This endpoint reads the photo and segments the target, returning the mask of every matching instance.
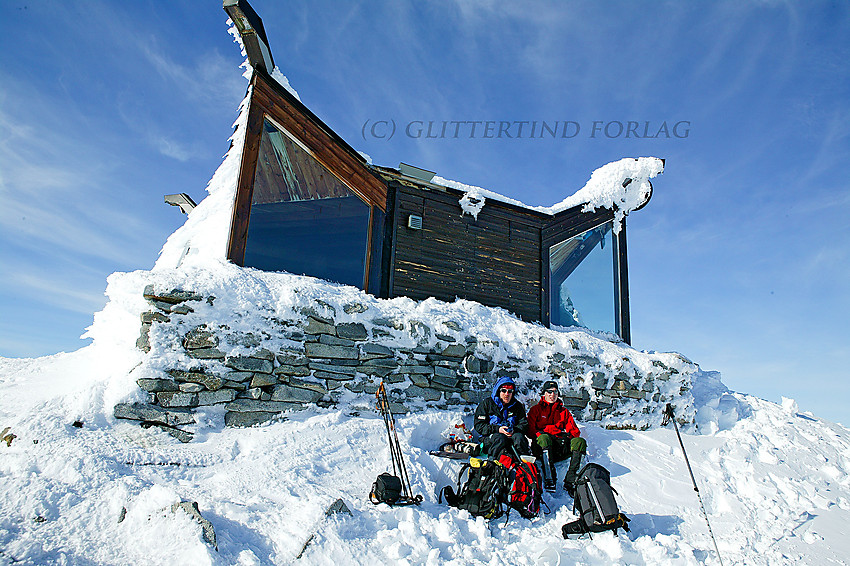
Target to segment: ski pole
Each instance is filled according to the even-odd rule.
[[[390,407],[385,385],[382,381],[376,393],[378,401],[378,406],[384,419],[389,444],[394,475],[399,477],[402,489],[402,499],[409,503],[419,504],[423,500],[421,495],[413,496],[412,488],[399,441],[395,420]]]
[[[391,462],[393,470],[393,475],[399,476],[396,465],[397,458],[396,457],[395,448],[391,432],[391,426],[388,415],[388,408],[385,403],[384,399],[381,395],[381,388],[377,391],[378,406],[386,428],[388,444],[390,449],[391,457]]]
[[[398,466],[398,475],[402,481],[402,495],[407,498],[412,498],[412,490],[401,450],[394,418],[392,414],[384,385],[382,381],[380,388],[382,399],[382,404],[386,412],[388,425],[393,434],[390,440],[394,460],[393,465],[395,474],[396,463]]]
[[[709,532],[714,545],[717,556],[721,566],[723,566],[722,558],[719,552],[718,546],[711,527],[708,516],[706,511],[686,452],[673,412],[673,406],[668,403],[664,411],[663,416],[662,426],[666,426],[667,423],[672,421],[680,444],[692,482],[695,491],[699,501],[702,514],[706,521]]]

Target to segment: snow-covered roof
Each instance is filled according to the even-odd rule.
[[[664,160],[656,157],[639,157],[637,158],[624,158],[597,168],[583,187],[560,202],[548,207],[540,206],[530,206],[520,201],[481,187],[466,184],[436,176],[432,179],[431,183],[462,191],[468,194],[462,199],[476,207],[468,212],[475,215],[483,206],[486,199],[495,200],[553,216],[568,209],[583,205],[583,210],[589,212],[601,207],[614,210],[618,225],[624,216],[646,204],[651,194],[651,183],[648,181],[664,171]]]
[[[423,186],[440,186],[464,192],[459,202],[463,212],[476,217],[488,200],[504,203],[547,215],[552,216],[577,206],[583,206],[583,212],[591,212],[599,208],[614,210],[617,232],[623,218],[631,212],[644,206],[650,198],[652,189],[650,180],[663,172],[665,163],[663,159],[655,157],[639,157],[637,158],[624,158],[597,168],[583,187],[563,200],[551,206],[531,206],[520,201],[485,188],[435,176],[428,181],[407,177],[397,170],[380,167],[376,167],[379,171],[405,177],[410,181]]]

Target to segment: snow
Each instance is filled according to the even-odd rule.
[[[486,202],[486,197],[482,193],[481,189],[477,188],[471,188],[469,191],[465,192],[463,197],[459,200],[462,210],[462,214],[469,214],[477,220],[477,217]]]
[[[179,269],[160,269],[110,275],[106,292],[110,300],[84,335],[116,350],[133,350],[138,334],[138,314],[148,308],[141,295],[148,284],[158,290],[187,289],[215,300],[192,303],[193,312],[181,316],[178,324],[155,325],[150,334],[151,350],[133,371],[133,378],[167,378],[166,371],[174,367],[201,366],[214,373],[226,371],[220,360],[191,360],[179,345],[187,329],[202,325],[219,330],[222,351],[229,356],[248,355],[260,347],[274,352],[299,345],[289,340],[285,324],[303,324],[310,313],[334,319],[336,323],[360,323],[371,336],[384,335],[376,341],[391,347],[411,349],[419,346],[442,349],[437,334],[450,335],[462,343],[468,335],[476,338],[478,351],[496,364],[516,365],[511,359],[527,360],[518,366],[520,386],[543,377],[530,366],[545,367],[553,357],[567,355],[599,360],[599,367],[592,367],[610,384],[621,374],[627,375],[637,389],[643,387],[645,376],[670,368],[668,378],[656,379],[654,387],[666,398],[674,398],[683,418],[690,419],[694,416],[693,379],[703,374],[697,366],[677,353],[637,352],[612,335],[579,328],[550,329],[538,324],[526,324],[508,311],[460,299],[447,303],[433,299],[417,302],[403,296],[389,300],[379,300],[354,287],[326,282],[312,277],[266,272],[219,261],[201,265],[184,265]],[[622,415],[629,415],[628,425],[641,428],[661,422],[660,411],[646,414],[638,400],[622,402]],[[694,390],[708,397],[726,390],[719,381],[707,375],[703,383]],[[589,385],[596,379],[589,368],[580,374],[589,395],[595,394]],[[577,387],[577,377],[555,377],[563,388]],[[358,403],[356,394],[341,401]],[[389,389],[403,389],[406,384],[392,384]],[[252,344],[246,344],[245,335],[253,335]]]
[[[639,158],[625,158],[608,164],[595,170],[584,187],[551,208],[553,214],[583,204],[583,211],[592,211],[598,208],[608,208],[615,210],[615,231],[619,231],[622,220],[629,212],[643,205],[650,198],[651,190],[650,179],[663,172],[664,163],[661,159],[653,157],[643,157]]]
[[[640,157],[638,158],[626,158],[607,164],[595,170],[583,188],[556,204],[548,207],[532,206],[486,189],[435,176],[430,182],[467,193],[461,200],[463,211],[476,217],[487,198],[552,215],[576,206],[582,206],[582,211],[592,211],[598,208],[607,208],[615,211],[615,232],[619,232],[623,219],[630,212],[644,205],[651,195],[650,180],[664,171],[664,161],[655,157]]]
[[[434,409],[396,418],[413,489],[426,499],[419,507],[392,508],[367,502],[370,483],[390,462],[383,422],[362,396],[333,410],[316,408],[287,414],[285,419],[250,429],[225,429],[222,408],[200,409],[194,442],[184,445],[159,430],[112,418],[115,402],[143,398],[133,380],[172,362],[175,351],[160,346],[172,338],[153,332],[149,359],[135,348],[144,285],[184,287],[216,296],[216,311],[202,301],[195,304],[199,318],[223,311],[231,314],[214,322],[242,331],[261,328],[262,314],[273,317],[323,303],[343,322],[381,316],[404,321],[419,320],[435,328],[452,319],[465,333],[502,342],[503,355],[518,355],[538,364],[573,340],[580,354],[592,354],[604,361],[627,357],[640,366],[659,360],[693,373],[693,389],[676,398],[677,413],[696,422],[681,432],[725,564],[842,564],[850,553],[847,531],[850,507],[850,430],[799,412],[791,399],[779,405],[726,389],[716,372],[703,371],[681,355],[638,351],[591,333],[575,330],[560,332],[521,322],[508,312],[471,303],[376,299],[355,288],[282,273],[267,273],[222,262],[192,265],[111,275],[108,286],[109,302],[88,331],[95,343],[79,351],[36,359],[0,359],[0,429],[9,426],[17,438],[0,448],[0,563],[41,564],[290,564],[311,535],[315,535],[299,562],[315,564],[716,564],[713,548],[674,431],[650,420],[648,430],[608,430],[598,422],[578,422],[589,444],[588,459],[610,469],[623,512],[633,519],[631,534],[600,534],[591,539],[563,540],[559,527],[573,519],[570,499],[561,492],[546,498],[550,513],[531,521],[518,517],[487,522],[437,502],[438,489],[454,483],[459,463],[427,455],[468,413]],[[169,512],[172,503],[193,500],[217,531],[218,551],[203,541],[201,527],[186,514]],[[341,497],[353,514],[324,517],[326,507]],[[345,314],[344,305],[359,302],[366,311]],[[637,419],[614,424],[642,424]]]
[[[318,409],[289,414],[285,420],[249,429],[223,429],[221,412],[209,408],[204,417],[214,424],[187,446],[160,431],[112,419],[104,399],[119,371],[104,371],[104,346],[96,343],[77,352],[33,360],[0,359],[0,423],[17,435],[10,447],[0,444],[0,564],[283,564],[292,562],[312,533],[316,533],[299,563],[317,564],[717,564],[674,431],[660,426],[646,431],[607,430],[592,423],[579,423],[589,444],[588,458],[609,468],[621,508],[632,520],[631,534],[600,534],[591,539],[563,540],[559,527],[573,518],[570,499],[561,492],[545,498],[551,512],[532,521],[513,516],[489,523],[437,502],[436,491],[454,482],[459,464],[426,454],[464,415],[458,412],[433,410],[396,419],[414,491],[426,499],[419,507],[391,508],[366,501],[371,481],[390,464],[383,422],[377,414]],[[748,395],[724,392],[744,415],[722,431],[701,434],[691,426],[681,432],[725,564],[842,564],[850,553],[846,526],[850,517],[850,434],[847,429]],[[182,513],[169,512],[172,502],[194,500],[217,531],[218,552],[202,541],[201,526]],[[324,518],[324,510],[340,496],[353,513]]]
[[[473,194],[478,198],[486,198],[526,208],[543,212],[547,212],[547,209],[527,205],[522,202],[481,187],[465,184],[457,181],[446,179],[437,175],[432,178],[431,183]]]
[[[288,79],[276,65],[271,73],[271,77],[276,80],[279,84],[295,98],[300,101],[300,97],[293,87],[291,85]]]

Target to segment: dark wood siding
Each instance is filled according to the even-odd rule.
[[[541,297],[541,262],[540,243],[542,220],[535,215],[501,206],[498,202],[488,201],[476,219],[462,212],[459,201],[462,194],[397,186],[394,220],[396,225],[391,295],[422,299],[430,297],[451,301],[458,297],[476,301],[486,305],[503,307],[526,320],[540,321]],[[410,214],[422,216],[422,230],[413,230],[407,227]]]

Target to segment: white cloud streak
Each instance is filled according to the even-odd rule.
[[[2,286],[14,296],[20,299],[26,298],[37,299],[41,302],[55,306],[67,311],[86,315],[90,315],[102,309],[106,302],[103,292],[96,293],[77,286],[75,282],[69,281],[64,279],[58,280],[51,276],[37,275],[16,270],[8,272]]]

